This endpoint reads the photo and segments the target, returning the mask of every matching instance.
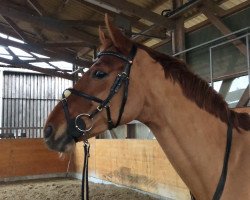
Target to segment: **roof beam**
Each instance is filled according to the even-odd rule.
[[[46,12],[40,4],[39,4],[37,0],[27,0],[27,1],[32,8],[41,16],[47,15],[47,10]]]
[[[102,14],[106,13],[113,17],[117,16],[118,15],[128,19],[135,28],[142,30],[142,29],[146,29],[148,26],[143,23],[139,21],[138,22],[139,18],[133,16],[133,17],[128,16],[121,13],[117,13],[113,11],[103,8],[99,6],[98,6],[91,1],[82,0],[78,0],[76,1],[82,4],[83,4],[91,9],[93,9],[93,11],[100,13],[98,14]]]
[[[235,78],[230,78],[232,79],[227,79],[222,81],[222,84],[220,88],[219,92],[225,99],[226,97],[226,96],[228,93],[233,81]]]
[[[223,15],[225,15],[226,11],[220,7],[213,1],[209,0],[203,0],[202,3],[203,1],[203,5],[204,5],[211,10],[218,16]]]
[[[172,29],[173,25],[174,25],[173,20],[168,19],[165,17],[148,10],[148,9],[141,7],[135,4],[129,2],[125,0],[101,0],[103,1],[97,0],[101,3],[105,2],[105,3],[114,7],[120,10],[125,13],[128,13],[132,15],[137,16],[141,18],[145,19],[152,22],[157,25],[166,27],[170,29]]]
[[[170,11],[168,18],[173,19],[173,18],[177,18],[183,16],[183,14],[184,14],[194,8],[196,8],[196,7],[201,5],[201,3],[205,0],[197,0],[195,1],[191,1],[184,4],[178,7],[172,11]]]
[[[230,15],[234,13],[242,10],[250,5],[250,1],[246,1],[232,8],[221,13],[217,13],[219,14],[219,17],[224,17]],[[202,2],[205,0],[197,0],[197,1],[187,7],[185,7],[181,10],[177,12],[176,13],[169,16],[170,19],[181,16],[183,14],[187,13],[190,9],[198,7],[202,5]],[[187,33],[198,29],[208,24],[209,22],[209,20],[204,21],[186,30]],[[197,10],[191,15],[186,16],[185,18],[186,20],[191,18],[193,16],[198,14],[200,12]],[[166,42],[160,42],[158,46],[156,43],[155,47],[156,46],[155,48],[157,48],[169,42],[167,39]],[[213,6],[215,6],[214,4]]]
[[[240,99],[236,106],[237,107],[243,107],[247,106],[248,103],[250,98],[249,96],[250,90],[249,89],[249,85],[248,85]]]
[[[213,13],[209,8],[203,6],[199,9],[201,9],[202,13],[206,15],[206,16],[213,25],[224,35],[226,35],[232,33],[232,31],[216,16]],[[235,47],[239,49],[240,52],[244,55],[246,55],[247,54],[246,49],[246,47],[244,43],[243,43],[239,40],[235,40],[231,42],[235,45]],[[237,38],[234,36],[230,36],[230,39]]]
[[[44,48],[59,48],[66,47],[64,48],[69,47],[89,47],[89,45],[82,41],[57,41],[55,42],[50,42],[38,43],[39,45],[40,46]],[[94,47],[95,46],[91,47],[94,48]]]
[[[82,39],[83,40],[87,43],[91,45],[98,45],[97,40],[98,42],[97,37],[84,33],[80,32],[79,31],[72,28],[74,26],[85,25],[86,27],[86,24],[84,24],[88,21],[70,20],[59,20],[47,17],[38,16],[32,15],[28,13],[22,12],[15,9],[9,7],[5,5],[1,5],[0,10],[0,14],[1,14],[10,18],[13,18],[31,23],[35,25],[38,25],[47,29],[59,32],[61,31],[70,36]]]
[[[23,41],[28,41],[28,39],[21,29],[15,24],[15,22],[8,17],[4,16],[2,16],[4,19],[10,26],[17,34]]]

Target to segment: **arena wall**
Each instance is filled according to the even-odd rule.
[[[57,152],[50,151],[45,145],[43,139],[0,139],[0,181],[17,180],[21,180],[27,178],[37,177],[41,178],[48,175],[52,175],[59,176],[59,174],[65,174],[67,170],[68,156],[60,158]]]
[[[156,140],[121,139],[110,140],[108,139],[90,139],[91,148],[90,151],[90,160],[89,173],[90,177],[118,184],[175,199],[190,199],[189,191],[169,162]],[[53,174],[57,177],[66,174],[70,156],[65,154],[61,159],[57,152],[48,150],[44,143],[43,139],[0,139],[0,181],[15,180],[23,179],[24,176],[29,179],[33,177],[43,178]],[[81,176],[83,161],[83,143],[77,143],[75,151],[70,160],[70,170],[71,174],[77,174]],[[237,109],[237,111],[250,113],[250,108]]]
[[[132,140],[134,139],[118,140],[92,139],[90,142],[91,146],[90,155],[90,160],[89,173],[92,177],[118,184],[142,190],[148,192],[167,197],[177,199],[190,199],[189,191],[187,189],[185,185],[174,170],[156,140]],[[82,144],[77,144],[74,159],[75,164],[74,168],[76,172],[80,173],[82,172],[83,152]]]

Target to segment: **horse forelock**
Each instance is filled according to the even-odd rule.
[[[165,77],[171,79],[175,82],[178,82],[182,89],[184,95],[189,99],[197,104],[197,106],[203,109],[219,118],[224,122],[228,124],[232,120],[234,127],[238,129],[241,128],[245,130],[250,130],[250,115],[247,113],[238,113],[232,110],[230,110],[227,103],[222,96],[215,91],[212,87],[210,87],[208,83],[197,75],[190,71],[185,63],[173,57],[160,53],[138,43],[137,46],[146,51],[150,56],[161,64],[163,68],[165,73]]]

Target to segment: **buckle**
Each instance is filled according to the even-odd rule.
[[[97,105],[97,109],[100,113],[102,110],[101,105],[99,105],[98,107]]]

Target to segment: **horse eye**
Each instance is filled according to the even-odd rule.
[[[95,71],[93,74],[93,78],[96,78],[101,79],[108,75],[106,72],[100,71]]]

